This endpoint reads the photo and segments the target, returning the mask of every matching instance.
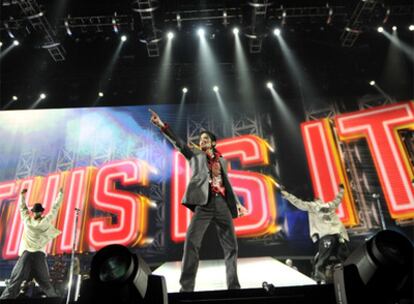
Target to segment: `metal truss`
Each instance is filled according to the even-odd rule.
[[[373,0],[360,0],[357,5],[350,18],[348,23],[345,28],[340,38],[343,47],[352,47],[361,33],[363,29],[364,23],[370,16],[374,11],[378,3],[377,1]]]
[[[249,49],[250,53],[259,53],[261,52],[263,40],[265,36],[266,28],[265,30],[266,16],[269,6],[273,5],[273,3],[266,0],[252,0],[248,3],[252,8],[252,20],[250,25],[246,28],[244,32],[245,36],[249,38]]]
[[[320,109],[322,108],[315,109],[310,106],[307,108],[305,108],[305,112],[306,120],[307,121],[317,120],[323,118],[332,118],[336,115],[337,111],[336,106],[334,103],[330,103],[327,107]]]
[[[69,150],[64,147],[63,147],[59,149],[56,164],[56,171],[61,171],[59,172],[68,171],[74,168],[75,164],[75,160],[76,156],[73,150]]]
[[[166,17],[164,20],[165,23],[173,22],[177,23],[177,26],[180,27],[182,22],[198,21],[205,21],[222,20],[223,25],[228,25],[230,19],[241,19],[242,15],[241,8],[234,7],[230,8],[200,9],[194,10],[184,10],[168,12],[166,13]]]
[[[156,0],[135,0],[132,4],[132,10],[139,14],[143,28],[143,35],[140,40],[142,42],[146,44],[148,56],[151,57],[158,57],[160,52],[159,51],[159,43],[161,39],[161,31],[156,28],[155,23],[155,18],[154,13],[158,8],[159,2]]]
[[[206,130],[208,130],[216,134],[216,130],[214,122],[212,118],[211,118],[208,113],[207,115],[197,115],[189,116],[187,119],[187,140],[190,141],[195,142],[197,143],[199,139],[199,135],[201,131]]]
[[[36,158],[36,151],[33,149],[29,149],[31,150],[23,151],[20,155],[19,160],[16,169],[15,175],[15,179],[22,179],[32,175],[34,163]]]
[[[232,131],[232,135],[234,136],[238,136],[248,134],[253,134],[261,137],[263,136],[260,121],[257,114],[251,115],[249,115],[245,113],[238,113],[240,114],[233,118]]]
[[[97,32],[102,32],[107,29],[114,30],[114,26],[121,28],[128,28],[132,30],[134,28],[133,21],[132,17],[128,15],[113,15],[89,16],[75,17],[68,16],[64,21],[61,26],[63,29],[63,26],[66,30],[77,29],[84,33],[94,29]]]
[[[65,53],[66,55],[66,51],[58,40],[55,32],[52,28],[36,0],[21,0],[16,2],[34,30],[42,34],[44,38],[44,41],[42,47],[48,51],[53,60],[57,62],[66,60]]]

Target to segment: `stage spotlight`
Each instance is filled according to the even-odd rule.
[[[217,93],[219,91],[219,87],[218,86],[214,86],[213,89],[213,91]]]
[[[199,28],[197,31],[198,36],[200,37],[204,37],[205,33],[205,30],[203,28]]]
[[[414,31],[414,25],[410,25],[409,28],[410,31]]]
[[[174,38],[174,33],[172,32],[168,32],[167,34],[167,38],[171,40],[172,39]]]
[[[103,92],[99,92],[98,95],[99,97],[103,97],[104,95],[104,93]]]
[[[127,40],[127,36],[126,35],[122,35],[121,37],[121,41],[124,42]]]
[[[382,27],[378,27],[377,30],[378,32],[382,33],[384,30],[384,28]]]
[[[273,88],[273,83],[271,82],[267,82],[266,86],[268,86],[266,87],[270,89]]]
[[[188,90],[185,86],[182,90],[182,91],[184,94],[188,92]]]
[[[0,40],[0,46],[1,48],[3,44]]]
[[[46,98],[46,94],[42,93],[39,95],[39,96],[41,100],[45,99]]]
[[[397,26],[392,26],[392,30],[395,31],[397,30]]]
[[[18,97],[14,95],[13,97],[12,95],[12,100],[15,101],[19,100],[18,99]]]
[[[13,45],[17,46],[21,43],[17,40],[14,40],[13,43]]]
[[[279,36],[281,32],[281,30],[277,28],[276,29],[275,28],[273,32],[275,36]]]
[[[377,83],[373,80],[372,80],[368,83],[372,86],[373,86]]]
[[[139,255],[131,253],[128,248],[118,244],[114,244],[105,247],[98,251],[92,260],[90,271],[90,279],[84,281],[81,288],[79,302],[80,304],[93,303],[118,303],[125,304],[140,303],[163,304],[168,303],[168,296],[164,277],[160,276],[152,275],[149,267]]]
[[[409,303],[401,300],[412,297],[413,260],[413,245],[406,237],[396,231],[388,230],[382,230],[368,240],[351,254],[342,265],[335,266],[334,273],[334,285],[337,303],[347,304],[356,303]]]
[[[239,30],[237,27],[233,29],[233,33],[234,35],[238,35],[239,34]]]

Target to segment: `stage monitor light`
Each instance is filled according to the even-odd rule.
[[[18,98],[15,94],[13,97],[12,95],[12,100],[15,101],[19,100],[18,99]]]
[[[273,33],[275,36],[279,36],[281,34],[281,30],[279,28],[275,28],[277,29],[274,29]]]
[[[99,92],[98,95],[99,97],[103,97],[104,95],[104,93],[103,92]]]
[[[13,43],[13,45],[17,46],[21,43],[17,40],[14,40]]]
[[[168,32],[167,34],[167,38],[170,40],[174,38],[174,33],[172,32]]]
[[[233,33],[234,35],[238,35],[239,34],[239,30],[237,27],[233,29]]]
[[[219,91],[219,87],[218,86],[214,86],[213,89],[213,91],[217,93]]]
[[[272,89],[273,87],[273,83],[271,82],[267,82],[266,86],[268,87],[266,88]]]
[[[124,42],[127,40],[127,36],[126,35],[122,35],[121,37],[121,41]]]
[[[382,230],[368,240],[351,254],[342,265],[338,264],[334,269],[334,285],[337,302],[342,304],[363,303],[407,303],[399,301],[412,296],[413,262],[413,245],[409,239],[400,233],[392,230]]]
[[[188,90],[185,86],[182,90],[182,91],[184,94],[188,92]]]
[[[373,80],[372,80],[368,83],[372,86],[373,86],[377,83]]]
[[[200,37],[204,37],[205,33],[205,30],[203,28],[199,28],[197,31],[198,36]]]
[[[397,30],[397,26],[392,26],[392,30],[395,31]]]
[[[42,100],[46,98],[46,94],[42,93],[39,95],[40,99],[42,99]]]
[[[381,33],[384,31],[384,28],[380,26],[380,27],[377,28],[377,31]]]
[[[414,25],[410,25],[409,28],[410,31],[414,31]]]
[[[113,244],[105,247],[98,251],[92,259],[90,271],[90,279],[83,283],[81,288],[79,302],[80,304],[93,303],[115,303],[130,304],[134,303],[157,304],[164,304],[168,303],[168,296],[166,287],[165,278],[161,276],[152,275],[149,267],[139,255],[131,253],[127,247],[117,244]]]

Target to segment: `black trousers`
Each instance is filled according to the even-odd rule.
[[[330,282],[332,278],[332,273],[328,273],[333,271],[332,266],[335,264],[343,262],[348,256],[349,252],[347,244],[339,241],[341,235],[337,234],[327,235],[323,237],[319,241],[319,245],[318,252],[314,260],[314,280],[321,281]],[[330,271],[328,267],[326,266],[330,266]]]
[[[224,252],[226,271],[227,285],[229,289],[240,289],[237,273],[237,260],[238,248],[236,235],[231,214],[226,202],[221,195],[211,194],[207,205],[203,206],[197,206],[186,234],[182,264],[182,271],[180,279],[181,291],[188,292],[194,290],[196,274],[198,269],[199,261],[199,251],[203,237],[210,223],[214,222],[216,226],[220,243]]]
[[[58,297],[53,287],[50,282],[50,277],[47,263],[46,259],[46,255],[42,252],[32,252],[24,251],[17,261],[12,271],[9,284],[7,286],[0,297],[0,299],[14,299],[19,295],[20,291],[21,284],[24,280],[29,281],[34,278],[39,285],[43,292],[45,292],[48,297]]]

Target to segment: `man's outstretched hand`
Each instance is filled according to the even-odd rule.
[[[151,114],[151,118],[150,119],[151,123],[152,123],[158,127],[161,128],[165,125],[164,124],[157,113],[151,109],[148,109]]]
[[[237,209],[238,211],[238,216],[241,217],[247,215],[248,211],[243,205],[239,205]]]

